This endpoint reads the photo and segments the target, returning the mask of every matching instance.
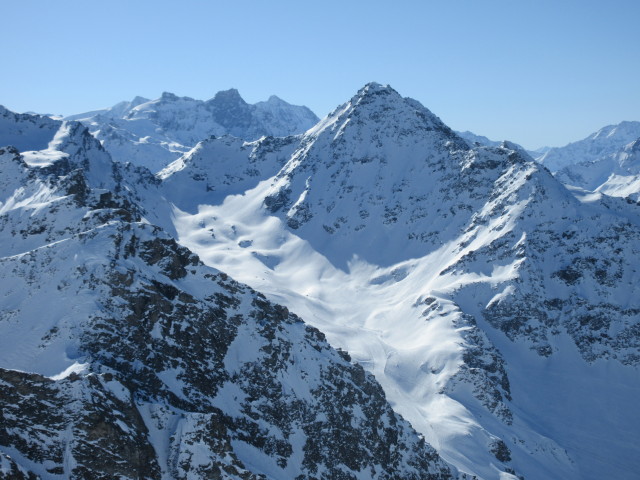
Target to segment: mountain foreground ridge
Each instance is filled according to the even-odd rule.
[[[359,366],[351,363],[347,354],[331,348],[321,333],[252,289],[207,266],[159,227],[149,224],[146,205],[158,203],[158,182],[148,171],[115,162],[79,122],[56,122],[59,127],[45,149],[20,152],[11,146],[0,149],[3,184],[0,207],[2,226],[2,306],[0,370],[2,414],[0,421],[0,478],[230,478],[247,479],[288,478],[456,478],[460,477],[387,403],[381,387]],[[33,117],[32,122],[48,125],[48,119]],[[41,146],[24,139],[25,146]]]

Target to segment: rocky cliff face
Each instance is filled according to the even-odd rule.
[[[16,149],[4,148],[0,154],[3,184],[0,217],[3,223],[0,287],[3,293],[0,326],[0,433],[0,478],[233,478],[242,479],[275,478],[385,478],[446,479],[458,474],[388,404],[380,385],[345,353],[333,349],[320,331],[252,289],[207,266],[159,227],[150,224],[148,206],[161,200],[157,182],[143,170],[113,164],[98,142],[76,123],[62,123],[47,151],[34,152],[27,158]]]
[[[11,145],[22,151],[41,150],[46,149],[54,134],[58,130],[60,122],[46,117],[23,114],[17,114],[8,110],[4,107],[0,105],[0,146],[6,146]]]

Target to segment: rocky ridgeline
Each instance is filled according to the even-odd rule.
[[[257,478],[370,478],[447,479],[458,475],[389,405],[380,386],[345,354],[332,349],[319,331],[251,289],[210,268],[161,229],[146,222],[144,203],[155,201],[155,182],[143,171],[114,165],[99,144],[78,124],[64,123],[56,146],[28,156],[8,147],[2,150],[3,188],[1,204],[3,316],[1,326],[0,382],[2,386],[0,426],[1,478]]]
[[[318,117],[306,107],[292,105],[272,95],[267,101],[249,104],[244,101],[236,89],[218,92],[211,100],[203,101],[164,92],[160,98],[152,101],[139,97],[130,102],[122,102],[108,109],[73,115],[67,119],[84,122],[117,162],[132,162],[157,172],[187,152],[199,142],[210,136],[232,135],[250,142],[265,136],[288,136],[302,133],[317,123]]]
[[[461,436],[458,440],[467,455],[475,459],[484,450],[500,461],[503,474],[539,472],[548,461],[564,472],[575,472],[575,463],[562,448],[533,428],[520,408],[527,401],[514,395],[514,376],[520,393],[526,392],[519,369],[525,357],[544,370],[546,362],[558,369],[554,374],[567,375],[577,366],[597,373],[603,362],[625,375],[638,366],[640,304],[636,263],[640,241],[640,224],[636,204],[613,199],[585,197],[570,191],[518,146],[507,141],[497,146],[469,145],[418,102],[402,97],[389,87],[371,83],[302,136],[286,139],[267,156],[255,157],[260,141],[250,148],[217,138],[202,145],[199,155],[185,157],[163,175],[162,189],[167,199],[180,205],[191,185],[198,199],[183,208],[196,215],[199,205],[222,204],[215,191],[245,195],[233,205],[253,212],[245,218],[228,211],[243,229],[242,239],[261,238],[265,233],[249,228],[259,214],[250,207],[259,204],[263,215],[278,217],[287,233],[302,240],[347,276],[362,263],[391,272],[370,283],[386,285],[383,291],[359,283],[353,300],[367,319],[368,296],[404,289],[403,297],[390,293],[399,317],[361,329],[364,338],[379,330],[382,345],[407,361],[390,367],[389,356],[377,364],[365,356],[367,368],[384,378],[388,396],[407,387],[402,382],[409,376],[419,385],[434,383],[437,394],[462,402],[484,431],[476,445]],[[454,373],[445,379],[442,366],[412,360],[410,348],[385,345],[386,337],[397,337],[407,315],[416,317],[406,341],[430,331],[428,325],[444,319],[460,338],[449,366]],[[278,275],[279,263],[265,264],[282,287],[272,287],[276,297],[295,306],[308,291]],[[223,239],[207,241],[220,226],[202,214],[193,216],[201,221],[203,254]],[[227,250],[255,249],[256,256],[265,255],[249,240],[225,242]],[[396,408],[410,415],[416,409],[400,395],[393,398]],[[233,172],[255,171],[257,175],[218,175],[230,162],[233,158]],[[598,433],[609,439],[616,434],[604,424]],[[275,258],[282,254],[270,245],[264,251]],[[331,294],[318,283],[317,299]],[[363,350],[360,338],[353,338],[352,345]],[[534,457],[539,464],[519,469]],[[225,205],[210,211],[223,215]],[[431,397],[415,397],[414,401],[431,401]],[[378,343],[366,347],[375,352]],[[193,235],[196,227],[182,233]],[[278,243],[287,236],[279,232]],[[328,315],[319,308],[316,315]]]

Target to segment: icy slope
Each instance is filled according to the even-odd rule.
[[[198,253],[206,263],[222,269],[287,306],[325,333],[332,345],[345,349],[379,380],[393,406],[449,461],[465,471],[486,479],[504,478],[514,471],[528,478],[633,478],[637,469],[640,416],[634,404],[638,392],[638,324],[640,313],[637,265],[640,236],[635,206],[603,201],[593,196],[576,197],[514,145],[506,143],[498,148],[472,148],[425,108],[384,86],[370,84],[303,136],[298,147],[282,170],[245,193],[229,196],[222,203],[212,194],[209,207],[199,198],[198,214],[176,210],[176,227],[180,242]],[[209,173],[200,169],[200,182],[215,182],[217,159],[211,156]],[[188,167],[180,172],[188,183]]]
[[[2,386],[0,428],[0,476],[8,478],[113,478],[186,479],[209,478],[250,479],[330,478],[367,479],[371,478],[448,479],[458,475],[391,409],[380,386],[344,353],[332,349],[320,333],[280,306],[208,266],[159,228],[144,221],[145,205],[160,202],[156,181],[142,171],[112,163],[103,148],[79,123],[62,123],[45,151],[31,151],[31,164],[15,149],[1,148],[2,198],[0,241],[0,382]],[[44,165],[39,159],[56,151],[56,159]]]
[[[130,161],[147,167],[155,172],[163,168],[202,141],[212,135],[220,136],[228,134],[247,140],[254,140],[264,136],[283,136],[302,133],[319,120],[307,107],[291,105],[273,95],[268,101],[248,105],[235,89],[216,93],[214,98],[205,102],[164,92],[161,98],[151,101],[138,97],[131,102],[122,102],[109,109],[75,115],[68,118],[84,122],[117,161],[125,162]]]
[[[574,164],[594,161],[614,153],[624,146],[640,138],[640,122],[634,121],[626,121],[619,124],[606,126],[582,140],[571,143],[563,147],[553,147],[536,159],[553,172],[557,171]]]

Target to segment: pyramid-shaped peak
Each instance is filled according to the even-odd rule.
[[[369,82],[363,87],[359,90],[357,96],[378,95],[394,95],[400,96],[398,92],[392,88],[389,84],[384,85],[376,82]]]
[[[284,104],[288,102],[286,102],[277,96],[276,95],[272,95],[268,98],[267,103],[274,104]]]
[[[357,105],[382,104],[403,102],[403,97],[398,92],[388,85],[384,85],[374,82],[370,82],[360,89],[351,100],[351,105]]]
[[[372,115],[374,119],[380,119],[391,116],[397,117],[397,121],[417,121],[421,124],[427,124],[431,127],[439,129],[443,128],[448,129],[444,123],[435,115],[418,101],[408,97],[403,97],[394,89],[388,85],[384,85],[374,82],[370,82],[360,89],[357,93],[350,101],[348,105],[347,114],[357,116],[362,115],[362,111],[367,111],[368,115]]]
[[[430,138],[429,142],[443,145],[452,140],[457,149],[469,149],[468,145],[435,115],[416,100],[402,96],[390,86],[373,82],[365,85],[350,100],[333,111],[315,127],[306,133],[312,136],[320,136],[326,134],[331,142],[339,138],[354,137],[360,143],[373,143],[378,144],[387,138],[389,145],[397,142],[410,144],[425,141],[425,135]]]

